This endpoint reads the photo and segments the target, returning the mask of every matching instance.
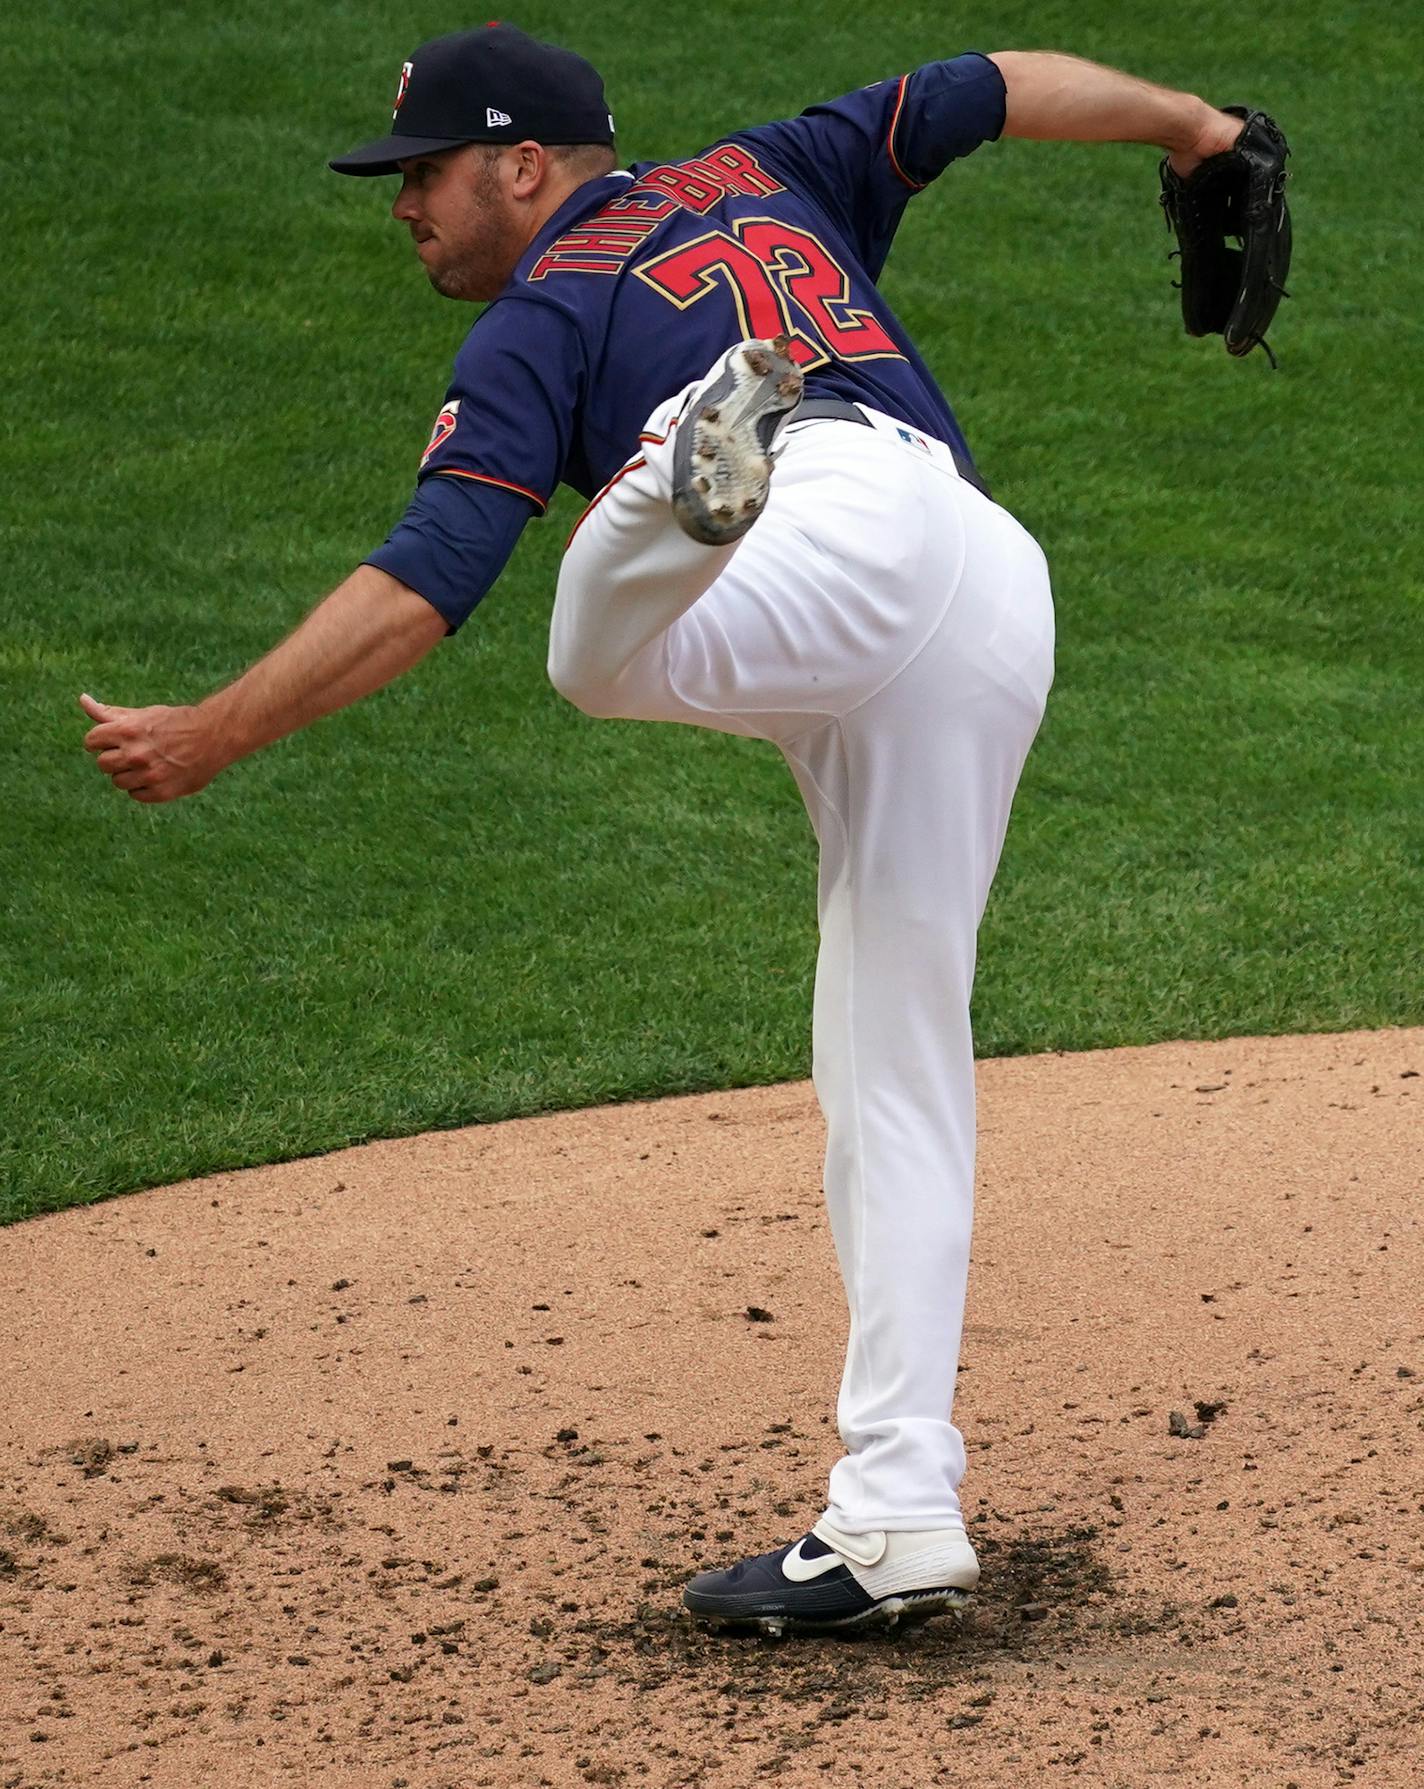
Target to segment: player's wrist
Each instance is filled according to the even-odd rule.
[[[1195,146],[1214,113],[1215,109],[1197,95],[1181,93],[1173,96],[1176,102],[1168,118],[1166,128],[1159,139],[1159,146],[1170,153],[1185,156],[1194,152]]]
[[[1243,119],[1224,112],[1195,96],[1190,97],[1190,105],[1183,110],[1180,132],[1174,133],[1172,140],[1163,142],[1161,146],[1169,152],[1169,164],[1176,173],[1185,178],[1205,159],[1230,149],[1243,127]]]
[[[186,709],[187,733],[191,750],[211,778],[256,748],[256,742],[246,743],[240,738],[238,718],[229,687]]]

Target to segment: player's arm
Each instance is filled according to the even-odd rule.
[[[391,535],[278,646],[228,687],[191,707],[114,708],[81,696],[84,711],[96,722],[84,743],[119,789],[148,804],[195,793],[236,760],[382,687],[420,661],[441,638],[458,629],[496,581],[530,517],[544,510],[565,457],[582,368],[581,341],[568,319],[546,304],[510,302],[490,306],[457,357],[455,379],[425,453],[415,497]]]
[[[141,803],[160,803],[199,791],[236,760],[380,688],[419,662],[449,630],[446,618],[423,597],[377,566],[362,564],[280,644],[228,686],[195,705],[122,708],[82,695],[79,704],[95,723],[84,744],[115,785]]]
[[[1197,96],[1157,86],[1126,73],[1064,53],[1034,51],[1001,51],[989,55],[1003,77],[1006,93],[1004,135],[1038,140],[1142,143],[1169,151],[1172,168],[1185,177],[1206,157],[1229,149],[1242,129],[1242,119],[1219,111]]]

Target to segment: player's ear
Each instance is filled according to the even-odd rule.
[[[543,145],[532,139],[515,145],[515,154],[511,157],[514,197],[531,198],[543,185],[551,165],[551,159]]]

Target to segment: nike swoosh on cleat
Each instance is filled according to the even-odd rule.
[[[808,1560],[802,1556],[803,1537],[782,1560],[781,1569],[784,1576],[792,1582],[808,1582],[835,1569],[844,1563],[835,1551]]]

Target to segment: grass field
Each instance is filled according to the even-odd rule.
[[[18,15],[1,79],[11,185],[8,284],[13,372],[3,426],[4,1021],[0,1215],[14,1217],[184,1175],[474,1119],[805,1073],[814,928],[812,842],[791,783],[771,748],[681,729],[593,723],[560,703],[543,679],[544,629],[572,498],[527,533],[505,578],[467,629],[396,687],[237,767],[198,799],[150,811],[115,795],[81,752],[80,688],[119,703],[195,700],[257,657],[377,541],[400,512],[468,314],[430,294],[377,183],[339,181],[324,160],[381,129],[397,65],[420,39],[471,22],[446,7],[263,3],[97,6]],[[1421,273],[1411,231],[1413,156],[1397,80],[1424,57],[1424,25],[1406,10],[1305,1],[1248,47],[1221,0],[1176,17],[1142,1],[983,8],[963,23],[938,8],[784,5],[769,49],[765,11],[742,4],[684,16],[616,1],[593,14],[567,3],[528,6],[516,22],[580,48],[604,69],[627,158],[687,153],[723,132],[963,48],[1065,48],[1219,100],[1265,104],[1292,138],[1297,251],[1275,373],[1180,331],[1150,149],[1003,142],[982,149],[911,206],[884,284],[936,370],[998,495],[1044,542],[1059,604],[1059,675],[983,934],[976,1026],[982,1054],[1403,1022],[1424,1017],[1420,956],[1421,420]]]

